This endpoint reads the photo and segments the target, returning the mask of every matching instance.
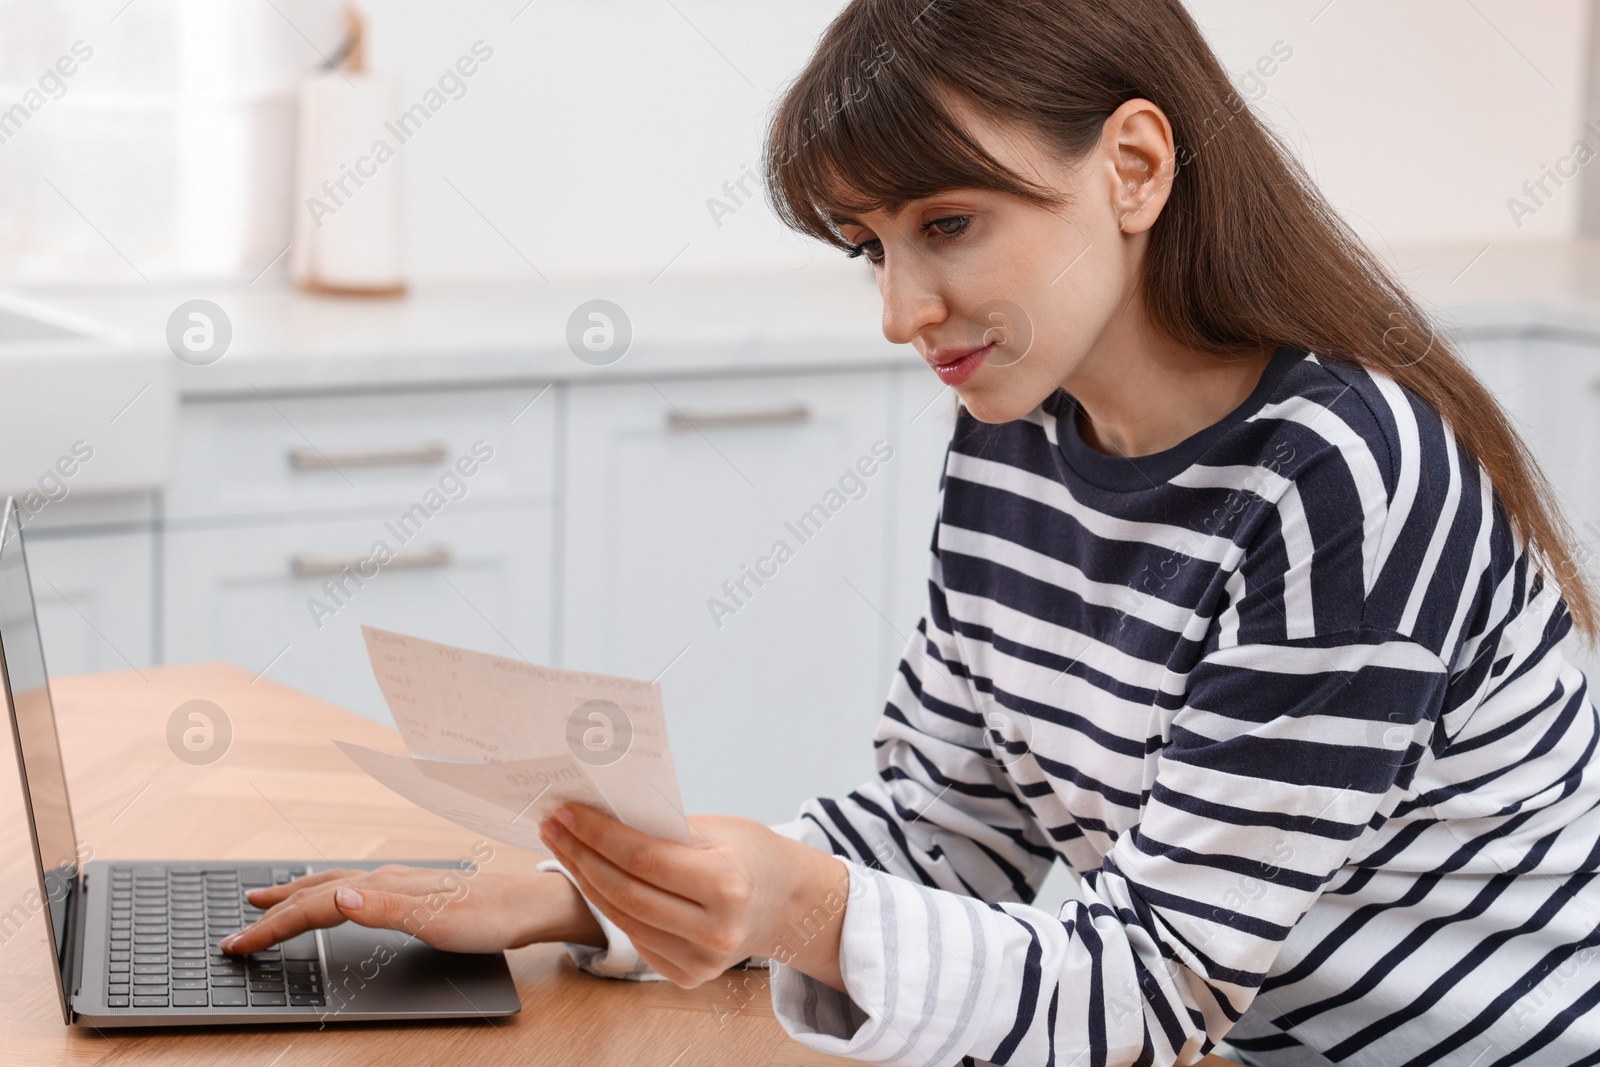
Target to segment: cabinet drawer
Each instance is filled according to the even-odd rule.
[[[382,517],[250,527],[223,527],[167,531],[164,633],[168,662],[227,661],[383,722],[390,718],[368,662],[359,626],[366,624],[539,663],[548,662],[550,651],[551,508],[537,506],[438,514],[401,542]],[[381,540],[395,556],[380,566],[373,548]]]
[[[376,508],[404,509],[434,494],[450,501],[547,500],[553,495],[556,388],[539,385],[513,389],[350,396],[278,397],[193,401],[182,408],[178,472],[168,498],[168,515],[174,519],[323,513]]]
[[[889,372],[712,380],[574,385],[570,391],[563,549],[563,665],[662,681],[676,764],[688,810],[734,811],[768,821],[791,818],[800,801],[813,795],[841,795],[873,775],[871,736],[886,693],[881,634],[916,623],[887,619],[886,518],[900,456],[891,447]]]

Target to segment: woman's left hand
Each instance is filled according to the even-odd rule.
[[[844,992],[837,951],[848,893],[848,869],[838,859],[780,834],[753,820],[721,815],[689,816],[692,845],[650,836],[582,804],[568,803],[541,824],[541,837],[577,882],[585,897],[627,934],[642,958],[664,977],[687,989],[714,979],[751,955],[759,954],[788,965]],[[563,810],[573,817],[569,828],[559,820]]]

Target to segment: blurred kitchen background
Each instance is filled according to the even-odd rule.
[[[531,661],[661,680],[687,807],[780,821],[809,795],[840,795],[873,774],[871,735],[899,654],[918,621],[951,399],[912,351],[883,340],[871,267],[783,230],[759,191],[760,142],[768,111],[841,3],[705,0],[363,0],[356,12],[327,0],[8,0],[0,5],[0,201],[0,490],[21,494],[50,671],[62,674],[217,660],[387,721],[359,634],[364,623]],[[1195,0],[1191,5],[1245,96],[1282,133],[1351,224],[1402,271],[1514,412],[1590,548],[1600,542],[1600,170],[1583,166],[1600,148],[1593,6],[1584,0]],[[349,579],[381,542],[395,554],[363,582]],[[789,526],[820,502],[829,516],[802,539]],[[875,473],[840,484],[863,456]],[[759,564],[784,539],[793,558]]]

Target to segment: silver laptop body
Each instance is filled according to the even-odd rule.
[[[187,861],[107,861],[90,858],[93,849],[75,835],[17,508],[9,497],[0,520],[0,677],[10,718],[39,880],[39,894],[0,915],[8,935],[42,911],[51,948],[64,1022],[100,1028],[278,1023],[309,1024],[506,1016],[521,1008],[503,953],[467,954],[439,951],[406,934],[349,924],[305,934],[250,958],[221,955],[216,942],[252,916],[243,891],[328,867],[372,869],[381,862]],[[473,870],[472,862],[414,861],[419,865]]]

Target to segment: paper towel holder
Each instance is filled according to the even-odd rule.
[[[359,10],[353,5],[346,5],[344,10],[345,36],[338,51],[321,66],[326,70],[342,69],[348,73],[365,73],[365,22]]]
[[[329,271],[326,245],[319,252],[318,243],[328,240],[306,224],[304,213],[297,213],[295,241],[298,246],[291,260],[295,286],[303,292],[317,295],[367,297],[394,297],[404,295],[408,289],[401,275],[400,257],[395,255],[388,271],[377,272],[385,277],[339,277],[336,269]],[[317,78],[335,76],[350,84],[350,75],[363,76],[362,82],[390,82],[381,76],[368,75],[366,67],[366,26],[364,17],[353,3],[344,7],[345,35],[339,49],[322,64]],[[318,193],[315,165],[308,161],[316,155],[314,130],[318,125],[317,102],[327,100],[308,91],[302,93],[300,119],[303,129],[300,139],[301,167],[297,200],[309,207],[311,197]],[[392,245],[398,251],[397,235],[402,220],[397,196],[384,198],[394,204],[387,220]],[[375,207],[370,193],[363,205],[364,211]]]

